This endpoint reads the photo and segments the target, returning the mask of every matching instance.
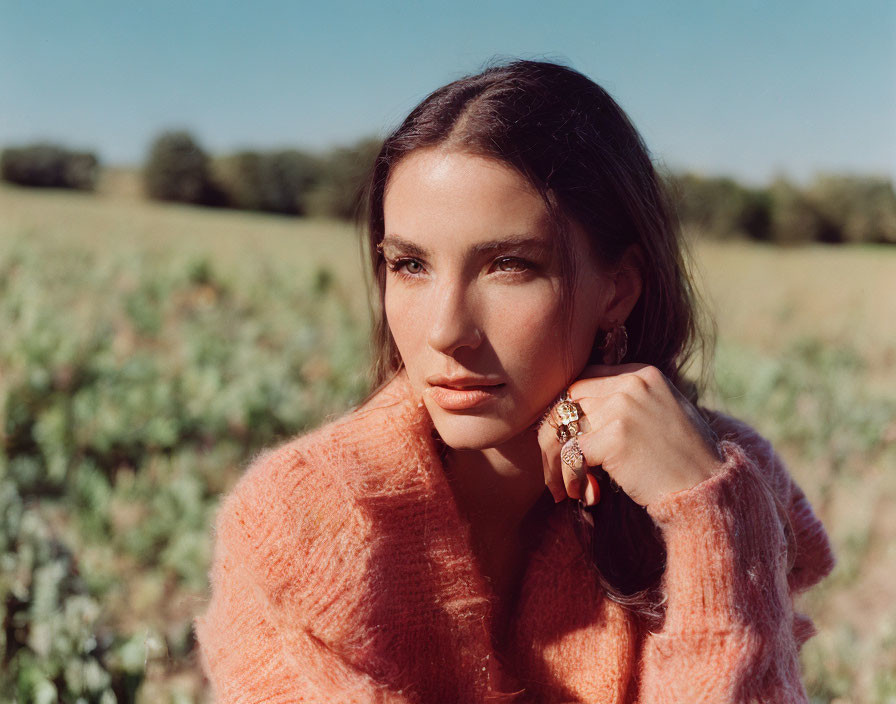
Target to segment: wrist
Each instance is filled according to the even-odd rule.
[[[693,458],[679,471],[667,476],[666,481],[656,487],[655,493],[645,505],[650,506],[674,494],[690,490],[723,472],[725,468],[725,459],[720,449],[716,445],[714,449],[716,456],[704,452],[700,457]]]

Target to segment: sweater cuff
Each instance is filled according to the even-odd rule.
[[[753,462],[737,444],[724,440],[719,446],[723,457],[722,465],[716,474],[689,489],[668,494],[646,508],[648,513],[661,530],[666,544],[667,561],[663,585],[667,597],[665,632],[684,632],[726,630],[751,621],[751,610],[768,598],[776,582],[785,576],[786,542],[773,495]]]

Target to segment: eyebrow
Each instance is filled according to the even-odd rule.
[[[498,251],[510,249],[522,250],[545,253],[550,251],[550,243],[541,238],[527,235],[512,235],[504,238],[474,244],[470,249],[475,254],[490,254]],[[383,238],[378,248],[381,252],[387,245],[397,248],[413,256],[424,258],[430,253],[424,248],[415,243],[394,234],[390,234]]]

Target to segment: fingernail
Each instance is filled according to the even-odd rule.
[[[588,474],[585,490],[585,501],[586,505],[591,506],[595,505],[599,501],[600,495],[600,489],[596,479],[593,475]]]

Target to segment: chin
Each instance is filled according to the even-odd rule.
[[[449,413],[438,407],[434,410],[429,408],[430,414],[437,432],[446,445],[456,450],[480,450],[499,446],[511,440],[526,429],[509,425],[504,419],[470,414],[465,415]]]

